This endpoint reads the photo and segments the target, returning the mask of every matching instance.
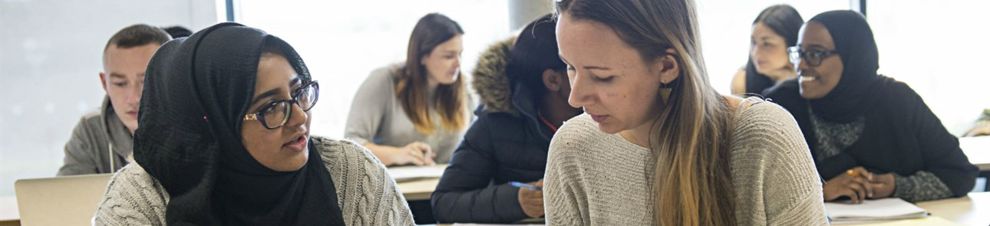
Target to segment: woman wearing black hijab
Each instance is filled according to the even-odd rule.
[[[970,163],[959,147],[957,138],[950,134],[917,93],[903,83],[876,73],[878,66],[878,52],[872,32],[864,17],[855,11],[828,11],[812,18],[802,29],[798,46],[789,48],[792,60],[798,67],[798,79],[790,80],[768,91],[768,97],[788,109],[797,120],[811,149],[821,176],[827,180],[823,190],[826,202],[845,197],[857,203],[865,199],[897,197],[913,202],[962,196],[973,188],[978,169]]]
[[[101,225],[412,225],[412,216],[383,166],[363,147],[353,143],[309,136],[310,110],[318,99],[318,84],[312,80],[304,63],[292,47],[280,39],[256,29],[233,23],[222,23],[200,31],[187,39],[177,39],[162,46],[149,63],[139,120],[141,125],[135,134],[134,162],[115,174],[95,217],[95,223]]]

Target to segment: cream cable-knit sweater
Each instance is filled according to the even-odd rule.
[[[655,195],[649,192],[656,160],[650,157],[650,150],[627,141],[617,134],[608,134],[600,131],[590,116],[584,114],[567,121],[556,134],[551,142],[545,178],[545,206],[548,225],[656,225],[652,218]],[[747,102],[753,103],[755,99],[747,99],[736,113],[730,159],[730,166],[735,195],[735,215],[738,225],[828,225],[822,199],[822,185],[802,134],[794,119],[787,111],[775,104],[757,100],[751,106],[745,107]]]
[[[364,148],[352,142],[333,140],[314,136],[313,143],[333,178],[344,221],[348,225],[414,225],[412,216],[405,199],[397,189],[395,183],[381,163]],[[141,167],[135,162],[128,165],[115,174],[110,182],[108,190],[96,213],[94,221],[95,225],[165,225],[165,210],[170,197],[162,186]]]

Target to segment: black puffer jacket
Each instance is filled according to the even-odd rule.
[[[473,86],[484,103],[476,111],[477,119],[467,132],[461,144],[455,151],[432,197],[434,216],[441,223],[463,222],[486,223],[502,223],[515,222],[526,218],[519,204],[517,194],[519,189],[507,183],[511,181],[530,182],[541,180],[544,174],[548,151],[548,146],[553,134],[550,129],[537,119],[537,103],[531,91],[527,87],[520,85],[510,85],[504,70],[512,44],[512,39],[495,44],[483,53],[473,74]]]

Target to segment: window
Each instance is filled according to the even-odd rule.
[[[920,0],[870,0],[867,6],[867,16],[879,47],[880,73],[906,83],[919,94],[951,133],[960,135],[970,128],[984,108],[990,108],[990,75],[979,65],[986,65],[988,57],[984,54],[990,52],[990,45],[986,44],[990,37],[990,33],[985,32],[986,21],[990,21],[990,14],[985,13],[990,6],[990,2],[961,0],[928,1]]]
[[[118,30],[135,23],[144,23],[154,26],[180,25],[196,30],[218,22],[214,2],[194,0],[178,1],[124,0],[89,1],[28,0],[14,1],[0,1],[0,57],[0,99],[4,104],[0,106],[0,197],[14,195],[14,180],[25,178],[54,177],[63,162],[64,146],[70,136],[75,125],[85,113],[96,110],[102,103],[105,93],[100,84],[98,74],[102,69],[102,50],[108,39]]]

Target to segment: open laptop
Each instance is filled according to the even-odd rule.
[[[20,224],[25,226],[40,225],[91,225],[93,216],[105,192],[112,174],[97,174],[93,175],[67,176],[47,178],[23,179],[15,181],[15,190],[20,216]]]

